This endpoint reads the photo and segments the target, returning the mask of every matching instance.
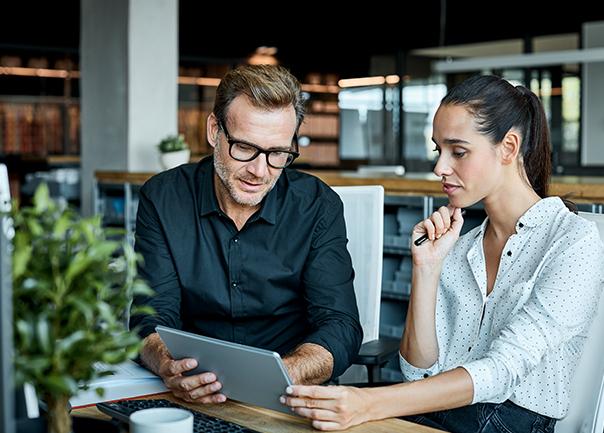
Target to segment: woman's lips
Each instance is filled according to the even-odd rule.
[[[442,188],[444,193],[449,195],[453,193],[458,189],[460,188],[460,186],[448,183],[444,183]]]

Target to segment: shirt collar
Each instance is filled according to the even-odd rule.
[[[519,219],[517,223],[517,229],[524,226],[529,227],[534,227],[552,220],[553,218],[565,205],[559,197],[553,196],[551,197],[543,198],[530,207]]]
[[[524,227],[534,227],[552,220],[555,214],[557,214],[565,206],[561,199],[556,196],[552,196],[541,199],[528,209],[518,220],[516,224],[516,232],[518,232]],[[483,235],[488,223],[488,216],[487,216],[475,234],[475,238]]]
[[[200,205],[199,211],[201,216],[205,216],[214,213],[222,213],[216,197],[214,186],[214,173],[213,156],[209,156],[199,162],[199,171],[198,184],[201,197],[199,201]],[[250,219],[251,222],[262,219],[271,224],[276,224],[277,209],[279,197],[281,196],[280,191],[283,190],[284,177],[282,172],[282,174],[273,188],[262,201],[260,210],[253,215]]]

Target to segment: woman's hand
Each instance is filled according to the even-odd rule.
[[[363,389],[343,386],[314,386],[294,385],[287,388],[287,395],[281,397],[281,402],[287,405],[298,415],[311,419],[313,428],[320,430],[341,430],[370,420],[367,409],[368,399]]]
[[[427,265],[440,264],[444,259],[452,248],[459,237],[461,229],[463,225],[463,218],[461,209],[448,206],[442,206],[428,218],[418,223],[412,230],[412,249],[413,261],[415,265]],[[429,239],[418,246],[413,243],[426,233]]]

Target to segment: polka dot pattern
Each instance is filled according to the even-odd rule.
[[[401,371],[407,380],[416,380],[461,366],[469,372],[474,384],[474,402],[502,402],[509,398],[516,404],[549,417],[560,418],[566,414],[569,404],[570,383],[597,308],[604,285],[604,249],[595,224],[569,212],[558,197],[551,197],[541,200],[528,210],[516,223],[516,233],[509,238],[503,250],[493,291],[486,296],[486,267],[483,248],[483,237],[488,221],[461,237],[443,265],[437,300],[436,319],[439,359],[430,369],[417,369],[400,357]]]

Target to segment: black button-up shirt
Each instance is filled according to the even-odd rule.
[[[333,378],[343,373],[359,350],[362,338],[353,286],[353,271],[348,251],[342,201],[332,189],[315,177],[290,169],[284,169],[274,188],[267,194],[260,207],[239,232],[231,219],[222,212],[215,197],[213,159],[209,157],[196,164],[189,164],[155,175],[140,189],[135,248],[145,258],[140,273],[157,293],[151,299],[138,299],[134,303],[152,305],[158,314],[154,316],[133,316],[130,326],[139,326],[142,338],[155,331],[154,327],[159,324],[217,338],[276,351],[283,355],[305,342],[319,344],[330,352],[334,359]]]

